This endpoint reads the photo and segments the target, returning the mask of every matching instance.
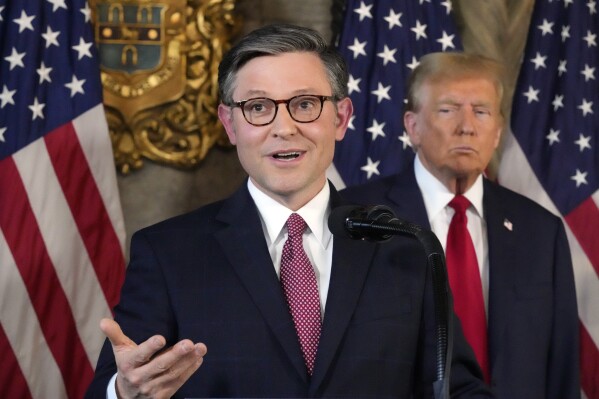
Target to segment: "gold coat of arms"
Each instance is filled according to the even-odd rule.
[[[227,139],[217,118],[217,71],[223,52],[228,49],[231,37],[237,32],[238,24],[233,15],[234,0],[164,0],[160,1],[134,0],[111,1],[90,0],[94,14],[96,41],[100,55],[104,100],[117,168],[124,174],[143,165],[143,157],[170,165],[181,167],[192,167],[198,164],[215,144],[227,145]]]

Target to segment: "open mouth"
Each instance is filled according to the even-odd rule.
[[[302,154],[299,152],[286,152],[284,153],[278,153],[273,155],[274,158],[278,160],[292,160],[297,158]]]

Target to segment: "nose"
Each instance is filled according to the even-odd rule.
[[[274,120],[272,123],[272,134],[276,137],[283,137],[293,135],[297,132],[297,124],[292,118],[285,104],[281,103],[282,104],[277,104],[278,110]]]
[[[458,126],[458,133],[461,135],[473,135],[475,132],[475,120],[476,116],[475,116],[474,112],[468,111],[463,111],[462,114],[461,119]]]

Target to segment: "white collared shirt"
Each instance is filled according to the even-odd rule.
[[[327,222],[330,211],[329,203],[330,195],[329,185],[325,182],[324,187],[311,201],[295,212],[303,218],[308,226],[303,236],[304,248],[309,259],[314,268],[319,292],[321,311],[321,317],[324,317],[325,306],[327,297],[332,267],[333,237],[327,226]],[[267,245],[276,273],[280,277],[280,265],[283,247],[287,237],[286,221],[293,212],[261,191],[248,178],[248,189],[258,209]]]
[[[423,166],[417,155],[414,162],[415,177],[423,197],[431,229],[435,233],[445,250],[449,225],[455,212],[453,208],[448,205],[455,195]],[[483,216],[483,177],[479,176],[471,188],[463,194],[472,204],[466,211],[468,222],[468,229],[473,241],[479,267],[485,304],[485,309],[488,309],[489,273],[488,245],[486,221]]]

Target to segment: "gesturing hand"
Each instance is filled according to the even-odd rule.
[[[116,390],[119,398],[169,398],[181,387],[200,366],[207,351],[206,346],[202,343],[194,343],[187,339],[181,341],[169,348],[163,350],[165,343],[164,337],[157,335],[138,345],[123,333],[118,323],[110,319],[102,319],[99,326],[111,343],[117,366]]]

